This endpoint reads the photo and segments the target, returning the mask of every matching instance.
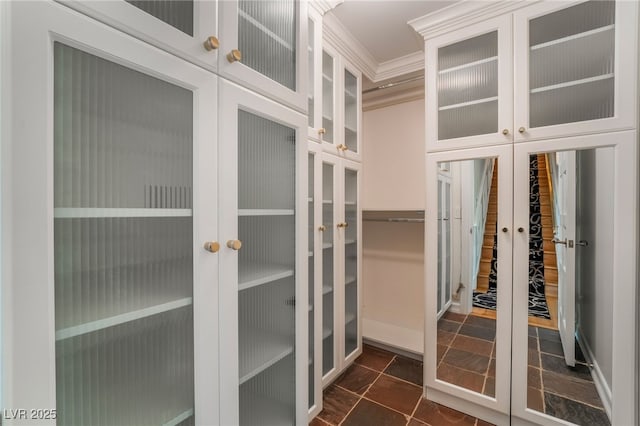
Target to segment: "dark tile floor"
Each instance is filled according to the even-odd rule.
[[[363,354],[331,385],[324,391],[323,410],[310,424],[314,426],[340,425],[357,426],[445,426],[452,425],[475,426],[486,426],[490,424],[444,406],[422,399],[423,370],[421,362],[364,344]]]

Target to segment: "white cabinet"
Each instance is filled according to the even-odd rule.
[[[308,135],[310,139],[318,141],[325,131],[323,120],[323,97],[325,73],[321,65],[324,53],[322,47],[322,16],[312,8],[309,8],[308,29],[308,106],[307,110],[309,131]],[[333,96],[332,88],[331,91],[330,102],[332,102]],[[333,71],[327,77],[333,78]]]
[[[3,194],[3,229],[13,230],[3,241],[3,280],[4,343],[12,355],[3,359],[3,401],[6,407],[37,407],[56,409],[58,424],[304,424],[307,420],[307,317],[307,250],[307,191],[307,121],[304,115],[228,81],[202,68],[54,2],[18,2],[1,6],[11,22],[11,55],[1,59],[11,67],[11,80],[3,73],[3,87],[11,87],[11,136],[3,139],[3,182],[13,182]]]
[[[217,79],[213,74],[54,3],[27,2],[11,4],[12,40],[12,136],[2,144],[11,154],[3,158],[3,176],[14,183],[3,196],[3,227],[14,232],[3,244],[3,271],[13,271],[2,283],[12,309],[3,311],[3,323],[11,332],[3,336],[12,356],[3,359],[3,369],[12,373],[3,383],[3,396],[7,407],[39,407],[56,410],[58,424],[178,424],[218,424],[218,255],[204,249],[206,243],[218,240],[217,176],[209,167],[217,162]]]
[[[427,127],[427,149],[435,151],[601,132],[633,128],[636,117],[636,104],[633,96],[637,84],[636,63],[637,57],[635,33],[637,25],[637,3],[622,1],[543,2],[523,7],[514,4],[509,6],[514,12],[455,29],[426,40],[427,93],[437,94],[427,98],[427,118],[431,125]],[[414,22],[415,28],[427,35],[429,22]]]
[[[308,370],[307,327],[308,309],[306,284],[307,274],[307,235],[303,227],[307,220],[307,181],[306,117],[225,80],[220,82],[220,140],[233,142],[220,147],[219,173],[225,183],[220,190],[219,220],[223,245],[232,248],[223,250],[220,255],[220,315],[226,322],[220,330],[220,343],[225,349],[220,356],[221,407],[220,424],[301,424],[307,421],[307,386],[306,377]]]
[[[322,346],[322,382],[324,386],[332,382],[362,351],[361,312],[361,209],[359,201],[361,164],[323,153],[321,157],[321,195],[322,203],[316,203],[315,208],[319,211],[315,218],[322,221],[315,227],[316,237],[322,242],[315,245],[315,262],[318,271],[315,276],[316,286],[321,289],[322,331],[315,341]]]

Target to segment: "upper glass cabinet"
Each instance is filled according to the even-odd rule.
[[[515,42],[516,92],[517,96],[514,127],[517,141],[568,134],[609,130],[633,125],[634,101],[629,97],[635,84],[635,64],[634,37],[616,37],[616,32],[620,35],[633,33],[633,18],[637,19],[636,2],[591,0],[584,2],[546,2],[515,12]]]
[[[344,66],[344,83],[343,90],[344,116],[343,129],[344,129],[342,149],[347,155],[352,154],[359,155],[360,133],[359,129],[361,105],[360,101],[361,83],[360,73],[350,66]]]
[[[308,107],[309,131],[309,137],[315,140],[319,140],[322,135],[323,121],[322,101],[323,99],[323,76],[322,63],[323,59],[322,42],[322,17],[311,8],[309,9],[308,28],[308,86],[307,90],[308,94],[307,107]]]
[[[458,32],[437,38],[427,44],[427,76],[427,92],[437,94],[428,98],[429,110],[428,122],[435,123],[427,128],[428,144],[429,150],[441,150],[481,144],[497,144],[511,141],[511,69],[510,60],[511,48],[510,19],[503,17],[496,19],[492,19]]]
[[[217,66],[218,56],[218,48],[217,9],[215,1],[182,0],[153,0],[149,1],[131,0],[103,1],[74,1],[61,1],[61,2],[112,26],[176,55],[210,69],[215,70]]]
[[[307,31],[308,24],[306,2],[298,2],[294,0],[238,0],[238,1],[220,1],[220,45],[219,68],[222,74],[229,78],[301,111],[307,111],[307,73],[305,69],[308,54]]]

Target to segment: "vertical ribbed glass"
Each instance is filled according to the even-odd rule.
[[[451,223],[452,219],[451,214],[451,184],[445,181],[444,188],[444,198],[443,202],[444,206],[444,218],[446,219],[444,222],[444,237],[446,242],[447,248],[446,252],[444,254],[444,302],[445,304],[449,302],[451,298],[451,285],[452,287],[451,278],[451,257],[452,251],[451,244],[452,240],[451,235]]]
[[[238,259],[239,295],[238,301],[240,408],[240,423],[244,425],[265,424],[291,425],[295,423],[295,200],[296,141],[294,129],[245,111],[238,111],[238,118],[238,236],[242,244]]]
[[[334,72],[333,57],[323,50],[322,75],[322,80],[323,94],[322,92],[323,114],[322,125],[325,130],[325,134],[323,136],[323,140],[329,143],[333,143],[334,137]]]
[[[314,165],[315,153],[309,153],[308,158],[308,242],[309,246],[308,251],[308,292],[309,304],[308,327],[309,357],[308,379],[309,383],[309,407],[313,406],[315,399],[315,385],[314,381],[315,377],[314,371],[316,361],[314,357],[315,343],[315,329],[314,314],[316,309],[314,296],[315,282],[314,256],[315,238],[315,224],[314,217],[315,209],[314,190],[315,169]]]
[[[489,33],[446,46],[438,49],[438,77],[437,81],[438,109],[438,140],[478,135],[497,132],[498,122],[498,37],[497,30]]]
[[[127,2],[153,16],[183,32],[191,36],[194,34],[194,4],[193,0],[124,0]]]
[[[193,223],[192,218],[193,92],[57,42],[54,46],[54,258],[56,351],[56,391],[59,424],[98,425],[194,423],[193,354]]]
[[[345,144],[350,151],[357,152],[358,148],[357,144],[358,138],[358,86],[357,77],[352,74],[347,70],[345,70],[344,95],[345,109],[344,120],[344,136]]]
[[[583,3],[530,20],[529,34],[530,78],[530,127],[538,127],[612,117],[614,113],[614,63],[615,41],[615,2],[598,0]]]
[[[437,191],[438,196],[437,217],[437,235],[438,247],[437,266],[438,264],[437,273],[438,278],[437,281],[437,312],[440,313],[442,306],[442,293],[443,271],[443,257],[444,249],[442,237],[443,233],[443,196],[442,198],[443,181],[439,179]]]
[[[357,247],[358,233],[358,196],[357,192],[358,188],[358,172],[350,169],[345,169],[345,204],[344,208],[345,222],[347,226],[345,229],[345,341],[345,358],[358,348],[358,279]]]
[[[327,163],[323,163],[323,189],[322,202],[323,206],[322,221],[324,228],[322,246],[322,255],[323,269],[322,273],[323,311],[322,333],[323,343],[323,376],[334,368],[334,252],[334,240],[333,236],[334,224],[334,165]]]
[[[239,49],[242,53],[242,63],[271,79],[292,90],[296,90],[296,61],[297,57],[296,46],[297,14],[298,6],[294,0],[238,0],[238,27]]]
[[[315,66],[314,59],[315,54],[314,47],[316,34],[315,21],[310,18],[308,20],[308,113],[309,127],[316,128],[315,117]]]

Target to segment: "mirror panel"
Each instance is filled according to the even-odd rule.
[[[438,264],[437,307],[438,315],[437,338],[437,365],[436,378],[489,397],[495,397],[497,294],[498,290],[497,269],[497,217],[498,195],[497,176],[498,170],[496,157],[470,160],[438,163],[438,205],[437,212]]]
[[[586,150],[542,153],[529,155],[529,252],[527,408],[579,425],[611,425],[605,406],[612,403],[605,397],[612,384],[613,284],[613,258],[614,148],[599,148]]]

